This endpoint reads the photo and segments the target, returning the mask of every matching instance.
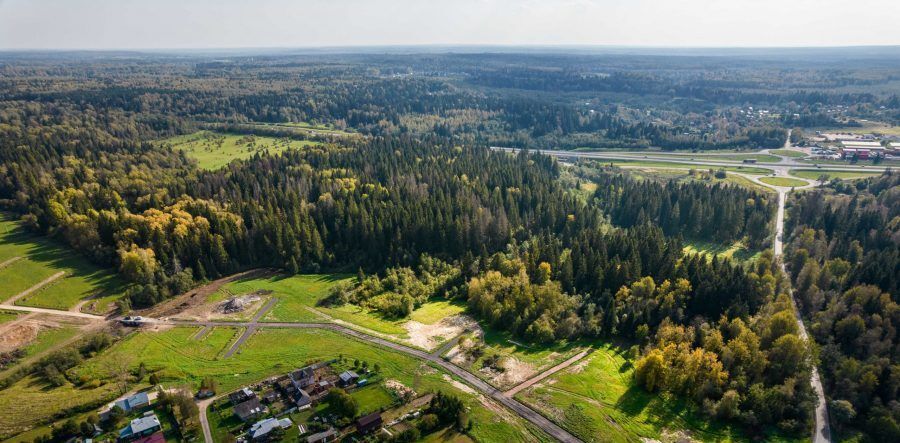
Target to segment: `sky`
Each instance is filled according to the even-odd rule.
[[[28,0],[0,0],[0,49],[142,49],[287,48],[349,46],[420,45],[566,45],[682,47],[739,47],[900,45],[900,0],[443,0]]]

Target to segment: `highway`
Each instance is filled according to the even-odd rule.
[[[806,185],[793,188],[795,190],[809,188],[815,185],[815,181],[788,175],[791,169],[812,169],[826,171],[884,171],[887,167],[842,165],[823,165],[819,168],[813,165],[799,162],[793,158],[772,153],[768,149],[756,153],[781,157],[781,161],[774,163],[759,162],[754,164],[744,164],[739,161],[685,159],[681,156],[639,152],[584,152],[549,150],[542,150],[541,153],[563,159],[578,158],[605,160],[631,160],[686,164],[709,167],[714,166],[732,166],[759,167],[773,170],[776,176],[788,177],[807,182]],[[826,398],[817,368],[812,366],[810,383],[817,398],[817,403],[814,414],[814,426],[812,438],[813,443],[831,443],[831,438]],[[786,195],[792,188],[769,185],[759,180],[759,176],[743,173],[728,172],[747,178],[757,184],[775,190],[778,195],[778,207],[773,239],[774,257],[783,256],[783,238]],[[808,340],[808,334],[792,292],[791,297],[801,339]],[[516,153],[519,149],[493,147],[494,150]],[[791,149],[789,134],[784,149]],[[786,274],[783,261],[780,266]]]

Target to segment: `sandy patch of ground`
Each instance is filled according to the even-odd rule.
[[[28,315],[0,327],[0,352],[7,352],[21,347],[26,346],[36,339],[41,332],[48,329],[56,329],[65,326],[83,326],[83,323],[66,319],[60,319],[58,322],[58,317],[50,319],[46,316],[40,316]]]
[[[41,323],[36,321],[22,321],[8,327],[0,334],[0,352],[8,352],[27,345],[33,341],[41,330],[44,329]]]
[[[401,382],[397,380],[393,379],[389,379],[384,382],[385,387],[389,390],[395,393],[397,397],[404,398],[415,398],[416,394],[413,389],[405,385]]]
[[[479,371],[485,373],[493,385],[504,387],[515,386],[527,380],[537,373],[536,368],[530,364],[519,360],[513,357],[504,357],[501,363],[502,371],[498,371],[489,367],[479,369]]]
[[[408,332],[409,338],[408,342],[414,346],[429,350],[433,350],[441,344],[467,331],[475,330],[479,328],[478,324],[471,317],[464,315],[455,315],[445,318],[434,324],[429,325],[410,320],[403,325]]]

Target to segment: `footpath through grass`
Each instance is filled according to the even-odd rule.
[[[240,134],[219,133],[208,131],[200,131],[192,134],[183,135],[157,141],[158,145],[169,145],[176,149],[184,150],[188,156],[197,160],[200,168],[211,170],[219,169],[236,159],[247,159],[258,153],[268,152],[274,154],[280,153],[291,148],[302,148],[320,143],[313,141]]]
[[[71,250],[49,239],[25,232],[19,222],[6,215],[0,215],[0,263],[8,263],[0,269],[0,301],[5,301],[55,275],[62,271],[63,275],[16,301],[18,305],[67,310],[83,300],[97,298],[86,310],[101,313],[107,311],[111,303],[120,298],[125,289],[125,283],[112,271],[95,266],[82,256]]]

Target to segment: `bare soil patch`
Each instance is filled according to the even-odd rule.
[[[464,315],[454,315],[441,320],[434,324],[429,325],[410,320],[403,325],[408,332],[409,336],[408,342],[413,345],[430,351],[436,348],[448,340],[453,338],[467,331],[479,329],[479,325],[471,317]]]
[[[189,317],[193,316],[197,319],[209,319],[203,316],[204,312],[211,314],[215,311],[215,305],[206,307],[209,296],[220,290],[225,284],[245,278],[256,278],[268,276],[278,272],[271,269],[254,269],[218,279],[207,284],[191,290],[179,296],[159,304],[140,313],[140,315],[153,318],[160,318],[185,315]]]
[[[537,369],[531,364],[524,362],[512,357],[507,356],[503,358],[500,364],[501,372],[490,367],[485,367],[478,370],[484,373],[494,386],[505,387],[509,387],[517,385],[527,380],[537,373]]]

